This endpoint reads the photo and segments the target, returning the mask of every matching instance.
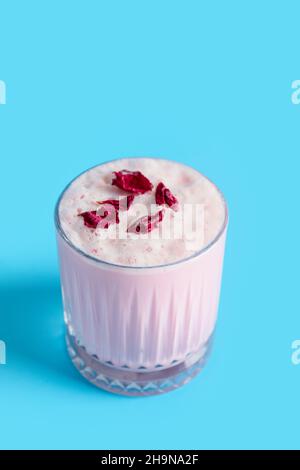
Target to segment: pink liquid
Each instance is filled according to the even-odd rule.
[[[206,250],[190,259],[169,266],[146,268],[120,267],[106,264],[83,255],[72,247],[58,233],[58,244],[61,267],[61,277],[65,315],[69,331],[84,348],[89,355],[94,355],[103,363],[108,362],[117,367],[128,367],[134,370],[144,367],[151,371],[157,366],[169,367],[175,361],[181,362],[189,355],[195,353],[210,339],[216,323],[226,234],[226,228],[218,239]]]

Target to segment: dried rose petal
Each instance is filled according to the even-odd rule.
[[[123,190],[136,194],[142,194],[146,192],[151,190],[153,187],[152,183],[139,171],[135,171],[121,170],[123,171],[114,172],[115,177],[112,182],[112,184]]]
[[[129,195],[119,200],[117,199],[113,199],[101,201],[97,201],[97,204],[104,205],[108,204],[112,205],[115,209],[117,211],[121,210],[122,211],[128,210],[132,204],[135,197],[134,195]]]
[[[101,214],[99,211],[92,210],[94,211],[86,211],[77,215],[83,217],[84,221],[84,225],[90,228],[96,229],[99,225],[101,229],[102,228],[107,229],[111,224],[115,223],[119,224],[119,219],[118,212],[112,206],[111,210],[106,208]]]
[[[161,182],[157,186],[156,190],[155,195],[156,204],[160,205],[165,204],[172,208],[174,209],[172,210],[177,210],[178,206],[178,201],[177,199],[165,185]]]
[[[165,211],[161,210],[155,214],[151,216],[146,216],[142,217],[129,227],[128,226],[127,232],[134,233],[142,234],[151,232],[154,229],[158,227],[159,223],[163,220],[164,212]]]
[[[83,217],[84,223],[84,225],[90,228],[96,228],[101,219],[101,216],[97,215],[97,211],[93,210],[95,211],[88,211],[78,214],[78,216]]]
[[[113,223],[119,224],[119,217],[118,210],[115,209],[114,206],[110,205],[106,205],[101,208],[101,206],[98,210],[98,214],[101,209],[103,214],[101,215],[101,219],[98,225],[101,228],[107,229],[110,225],[115,224]]]

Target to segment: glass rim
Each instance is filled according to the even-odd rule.
[[[58,233],[67,244],[79,254],[97,263],[107,267],[118,268],[126,270],[153,270],[155,269],[178,265],[194,259],[205,253],[215,245],[224,233],[228,225],[229,214],[228,213],[228,208],[226,200],[222,192],[214,182],[201,172],[190,165],[170,159],[158,157],[122,157],[102,162],[104,163],[97,164],[83,171],[73,178],[64,188],[60,194],[55,205],[54,214],[55,227]],[[207,244],[199,250],[195,252],[191,255],[173,262],[155,265],[144,266],[136,265],[138,266],[125,265],[114,263],[100,259],[87,253],[78,247],[71,241],[62,228],[59,213],[59,206],[66,192],[70,187],[74,181],[78,179],[82,175],[97,167],[117,161],[124,160],[128,160],[130,159],[140,159],[159,160],[167,162],[172,162],[178,165],[189,168],[198,173],[214,186],[220,196],[224,206],[224,220],[216,236]]]

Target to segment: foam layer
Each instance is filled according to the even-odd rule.
[[[59,207],[59,216],[62,228],[66,236],[77,248],[98,259],[118,265],[133,266],[153,266],[175,262],[189,257],[203,248],[213,241],[220,231],[225,219],[225,206],[221,195],[215,186],[207,179],[194,169],[178,163],[166,160],[147,158],[132,158],[118,160],[100,165],[84,173],[74,180],[62,197]],[[85,226],[82,217],[78,217],[79,213],[100,208],[96,201],[110,199],[117,199],[129,194],[111,184],[113,177],[113,171],[119,171],[124,169],[134,171],[139,170],[151,181],[154,187],[153,191],[137,196],[128,211],[119,211],[120,223],[111,225],[108,229],[99,228],[91,229]],[[159,228],[146,235],[139,235],[127,232],[127,228],[143,216],[155,213],[163,207],[155,204],[155,188],[161,180],[179,200],[179,206],[177,212],[164,206],[164,217]]]

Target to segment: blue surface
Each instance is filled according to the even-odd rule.
[[[1,290],[0,337],[7,345],[7,365],[0,365],[0,448],[208,448],[299,448],[299,401],[300,367],[291,364],[291,342],[300,337],[299,303],[299,139],[300,107],[291,103],[291,82],[300,78],[299,42],[300,2],[180,1],[20,1],[0,1],[0,77],[7,85],[7,105],[0,105],[1,209]],[[68,181],[84,169],[105,160],[128,155],[165,156],[193,165],[213,179],[225,193],[230,207],[230,221],[219,319],[213,354],[207,368],[191,383],[175,392],[152,398],[127,399],[99,391],[80,378],[67,357],[64,346],[62,312],[52,212],[57,196]]]

